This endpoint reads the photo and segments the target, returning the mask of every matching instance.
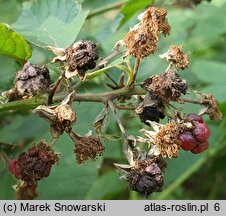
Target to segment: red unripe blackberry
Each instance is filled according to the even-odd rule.
[[[198,143],[196,147],[190,151],[194,154],[197,154],[202,152],[206,150],[206,148],[207,150],[209,145],[208,142],[207,141],[203,143]]]
[[[193,128],[192,133],[198,142],[202,143],[206,142],[210,135],[210,130],[205,123],[200,123],[196,121],[193,122],[194,126],[194,130]]]
[[[184,132],[179,135],[179,139],[181,142],[181,148],[186,151],[187,151],[191,150],[195,148],[197,144],[197,142],[195,138],[191,133],[187,132]]]
[[[21,170],[19,165],[18,160],[14,159],[10,161],[9,164],[8,168],[10,173],[16,177],[17,179],[21,179]]]
[[[202,118],[203,117],[196,114],[192,113],[187,116],[189,120],[194,121],[198,121],[199,123],[203,123],[204,121],[204,119]]]

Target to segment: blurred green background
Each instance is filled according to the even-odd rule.
[[[169,160],[165,175],[165,186],[162,192],[151,195],[148,199],[226,199],[226,192],[225,188],[226,180],[226,131],[225,127],[226,99],[226,1],[222,0],[203,1],[199,4],[193,0],[181,1],[161,0],[151,1],[87,0],[82,0],[78,2],[73,0],[52,1],[48,0],[27,1],[21,0],[0,0],[0,22],[9,24],[15,30],[29,40],[33,55],[29,61],[36,64],[48,64],[53,56],[50,52],[40,48],[43,44],[52,42],[50,36],[43,33],[45,27],[55,36],[60,44],[65,44],[75,39],[89,39],[97,43],[100,49],[100,56],[104,57],[113,52],[112,49],[116,41],[122,39],[129,29],[137,23],[137,16],[150,2],[168,9],[168,20],[172,28],[171,35],[166,37],[160,36],[157,52],[143,61],[138,73],[138,82],[154,74],[160,74],[168,65],[157,56],[168,50],[170,45],[182,45],[184,50],[189,52],[190,65],[186,71],[181,72],[182,77],[188,80],[190,89],[213,94],[219,101],[223,117],[222,121],[210,121],[206,119],[211,130],[210,147],[206,152],[198,155],[193,155],[188,152],[181,152],[178,158]],[[54,166],[49,177],[39,182],[38,189],[40,193],[39,199],[144,199],[136,193],[129,190],[125,181],[119,179],[119,175],[112,163],[126,162],[122,152],[122,142],[117,124],[111,117],[106,133],[114,136],[111,141],[105,141],[106,153],[95,162],[87,162],[81,165],[76,165],[73,150],[73,143],[66,135],[62,136],[54,147],[56,151],[61,153],[59,164]],[[50,139],[48,124],[37,116],[26,110],[22,110],[15,112],[0,112],[0,141],[10,143],[18,143],[28,139],[30,144],[41,139]],[[15,194],[12,186],[16,184],[16,179],[10,175],[4,160],[4,152],[10,159],[18,156],[20,152],[26,150],[27,146],[13,151],[0,147],[0,195],[0,199],[15,199]],[[73,129],[77,132],[84,134],[93,129],[92,123],[103,107],[103,104],[85,103],[74,103],[74,107],[77,113],[78,120]],[[0,92],[5,91],[13,87],[14,74],[22,66],[14,60],[4,56],[0,56]],[[132,118],[133,113],[129,111],[121,111],[120,115],[129,134],[138,135],[138,131],[143,127],[138,118]],[[102,92],[111,90],[105,85],[106,76],[102,75],[86,83],[78,90],[81,92]],[[185,105],[185,113],[198,112],[199,107],[195,105]],[[81,17],[74,18],[79,10],[85,17],[88,9],[89,13],[84,25]],[[116,80],[120,74],[116,68],[109,71]],[[50,66],[51,74],[53,81],[58,75],[57,71]],[[62,26],[61,19],[65,24],[66,32],[58,31]],[[123,2],[127,3],[124,9],[119,10]]]

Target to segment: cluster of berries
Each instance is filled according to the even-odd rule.
[[[201,116],[194,114],[189,114],[187,117],[190,122],[191,122],[193,126],[191,130],[180,133],[178,137],[181,143],[181,148],[186,151],[190,151],[195,154],[200,153],[208,149],[208,141],[207,141],[210,135],[210,130],[206,124],[205,125],[204,120]]]

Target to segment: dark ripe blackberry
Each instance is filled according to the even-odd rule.
[[[164,119],[165,115],[165,114],[157,110],[157,108],[153,107],[144,107],[143,112],[139,114],[139,116],[141,120],[141,122],[143,122],[148,125],[150,125],[146,122],[147,120],[152,121],[158,122],[161,120],[159,119]]]

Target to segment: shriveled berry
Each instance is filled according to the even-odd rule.
[[[198,121],[199,123],[203,123],[204,122],[204,118],[203,120],[202,116],[192,113],[187,116],[189,120],[194,121]]]
[[[193,149],[190,151],[194,154],[197,154],[202,152],[206,150],[206,148],[207,150],[209,145],[207,141],[203,143],[198,143],[198,145]]]
[[[8,168],[10,173],[14,175],[17,179],[20,179],[21,177],[21,170],[19,165],[18,160],[14,159],[10,161]]]
[[[187,132],[184,132],[179,135],[179,139],[181,142],[181,148],[186,151],[187,151],[191,150],[195,148],[197,144],[197,142],[195,138],[191,133]]]
[[[194,130],[193,128],[192,133],[197,140],[197,141],[201,143],[206,142],[210,135],[210,130],[205,123],[200,123],[196,121],[193,122],[194,126]]]

